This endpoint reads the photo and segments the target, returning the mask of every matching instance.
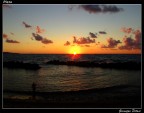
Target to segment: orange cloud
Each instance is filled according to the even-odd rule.
[[[74,35],[73,40],[74,38],[73,43],[80,44],[86,44],[95,43],[95,39],[89,39],[91,38],[87,37],[88,38],[82,37],[78,39],[77,39]]]
[[[68,41],[63,45],[65,46],[69,46],[70,44],[70,42]]]
[[[3,36],[3,38],[8,39],[8,35],[4,33]]]
[[[128,28],[124,27],[122,29],[123,32],[128,34],[131,33],[132,33],[133,29],[132,28]]]
[[[46,30],[40,28],[38,25],[36,28],[36,33],[42,33]]]

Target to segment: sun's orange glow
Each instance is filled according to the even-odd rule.
[[[74,46],[70,48],[69,53],[70,54],[75,54],[73,55],[80,54],[81,54],[81,50],[79,46]]]
[[[74,56],[75,55],[78,53],[74,52]]]

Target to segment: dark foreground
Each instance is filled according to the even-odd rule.
[[[65,61],[54,60],[47,62],[47,64],[58,65],[63,65],[72,66],[87,67],[98,67],[105,68],[120,69],[135,70],[141,70],[141,63],[131,61],[123,62],[103,62],[89,61]]]
[[[32,93],[30,92],[19,92],[19,94],[24,93],[30,96],[26,99],[10,98],[4,98],[3,101],[3,108],[141,108],[141,97],[140,88],[129,86],[113,86],[115,87],[111,87],[100,89],[96,89],[79,91],[61,92],[37,92],[36,97],[34,100],[30,94]],[[136,92],[133,92],[133,89],[136,89]]]

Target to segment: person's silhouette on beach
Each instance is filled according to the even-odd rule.
[[[33,93],[32,96],[33,94],[33,99],[35,99],[36,93],[36,85],[33,81],[32,86]]]

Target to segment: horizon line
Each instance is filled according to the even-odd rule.
[[[119,54],[142,54],[140,53],[77,53],[77,55],[81,55],[85,54],[83,55],[88,54],[92,55],[95,54],[99,54],[97,55],[102,54],[116,54],[114,55]],[[70,53],[21,53],[7,52],[3,52],[4,55],[4,53],[15,54],[56,54],[54,55],[59,54],[67,54],[74,55]]]

